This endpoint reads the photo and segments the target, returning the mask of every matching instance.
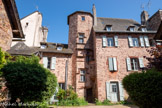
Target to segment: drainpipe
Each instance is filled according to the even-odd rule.
[[[67,90],[67,86],[68,78],[68,60],[66,60],[66,62],[65,66],[66,64],[65,69],[65,90]]]

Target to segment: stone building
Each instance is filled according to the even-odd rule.
[[[21,26],[18,13],[16,5],[14,0],[0,0],[0,47],[5,51],[9,49],[10,49],[11,44],[12,40],[12,38],[22,38],[24,37]]]
[[[45,42],[47,41],[48,29],[47,27],[42,26],[42,18],[43,18],[41,13],[37,11],[34,12],[22,18],[21,21],[22,28],[25,36],[25,38],[21,39],[23,38],[13,38],[12,45],[13,46],[17,43],[21,41],[22,42],[24,42],[27,46],[32,47],[40,47],[40,42]]]
[[[56,43],[40,42],[40,46],[35,45],[31,44],[30,48],[35,50],[29,54],[36,54],[41,57],[40,63],[44,65],[44,67],[49,69],[53,73],[58,77],[58,83],[61,88],[66,89],[70,84],[74,89],[79,97],[84,97],[89,102],[94,102],[95,98],[99,99],[101,101],[107,99],[113,102],[121,101],[128,98],[128,96],[122,85],[122,79],[127,75],[131,73],[136,71],[141,72],[147,66],[148,62],[143,56],[150,57],[149,53],[145,50],[155,47],[155,43],[154,38],[158,29],[153,29],[151,25],[154,21],[150,20],[154,18],[149,18],[148,14],[145,10],[141,14],[141,24],[131,19],[107,18],[97,17],[96,10],[95,6],[93,4],[93,15],[91,12],[77,11],[73,13],[68,16],[69,36],[68,44],[60,44]],[[13,45],[10,51],[15,49]],[[53,102],[55,95],[51,99]],[[35,38],[32,38],[33,43]],[[34,52],[36,49],[38,53]],[[35,37],[38,38],[39,34]],[[155,23],[158,25],[160,23]],[[23,43],[19,45],[24,45]]]
[[[74,82],[75,90],[80,97],[84,97],[90,102],[94,101],[95,97],[102,101],[108,99],[113,102],[121,101],[128,97],[127,94],[123,88],[122,83],[122,79],[127,75],[133,72],[143,70],[147,65],[148,61],[142,57],[146,56],[150,56],[146,49],[149,49],[154,46],[154,41],[153,39],[156,33],[155,29],[147,29],[146,24],[147,19],[148,15],[145,11],[141,13],[141,24],[131,19],[106,18],[98,17],[97,18],[96,9],[93,5],[93,15],[89,12],[77,11],[68,16],[69,34],[69,43],[68,41],[69,48],[73,50],[72,61],[73,65],[72,67],[72,71],[75,76]]]

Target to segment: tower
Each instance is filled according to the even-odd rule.
[[[143,11],[141,14],[141,25],[146,25],[147,23],[148,18],[149,20],[149,15],[147,11]]]

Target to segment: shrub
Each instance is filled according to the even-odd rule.
[[[6,85],[11,95],[11,102],[15,102],[18,97],[21,101],[22,102],[31,102],[33,101],[42,102],[49,99],[54,93],[57,85],[57,80],[55,76],[50,71],[46,69],[41,65],[39,63],[39,58],[34,56],[30,57],[28,57],[18,56],[15,61],[8,62],[2,69],[3,73],[3,77],[4,76],[7,82]]]
[[[81,106],[86,105],[89,103],[87,102],[86,102],[84,98],[78,98],[78,95],[71,89],[66,90],[60,89],[59,90],[58,94],[57,92],[57,97],[59,101],[57,104],[57,105],[62,106]]]
[[[97,99],[95,99],[96,106],[97,105],[113,105],[117,103],[112,103],[108,100],[107,99],[102,102]]]
[[[123,83],[124,87],[128,93],[130,97],[134,103],[135,104],[141,108],[160,108],[162,105],[162,87],[162,73],[156,71],[156,69],[152,69],[145,72],[139,73],[133,73],[127,76],[123,79]]]

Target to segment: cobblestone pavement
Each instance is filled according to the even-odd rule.
[[[57,106],[54,106],[53,108],[139,108],[135,106],[125,106],[125,105],[112,105],[112,106],[80,106],[80,107],[57,107]],[[52,107],[51,107],[52,108]]]

